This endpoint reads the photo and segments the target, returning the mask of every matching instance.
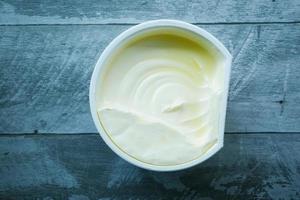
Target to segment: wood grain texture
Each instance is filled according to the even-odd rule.
[[[88,98],[89,82],[93,68],[100,54],[108,43],[121,32],[131,26],[91,25],[85,26],[4,26],[0,27],[0,133],[30,133],[34,132],[47,133],[87,133],[96,132],[90,115]],[[231,52],[234,58],[232,70],[226,126],[226,132],[298,132],[300,128],[300,91],[299,87],[300,69],[300,39],[300,24],[273,25],[207,25],[201,26],[211,32],[225,44]]]
[[[135,167],[115,155],[104,143],[98,135],[52,135],[44,136],[40,135],[34,136],[1,136],[0,143],[0,199],[129,199],[177,199],[284,199],[300,199],[300,134],[225,134],[225,145],[223,149],[207,161],[197,166],[187,170],[168,173],[152,172]]]
[[[255,22],[292,22],[299,21],[300,15],[300,2],[297,0],[287,0],[283,1],[275,0],[264,0],[266,1],[256,0],[251,1],[243,0],[238,1],[230,0],[219,0],[201,1],[195,0],[191,1],[179,0],[175,1],[171,0],[157,0],[153,1],[149,0],[138,1],[124,0],[106,0],[98,1],[94,0],[80,1],[74,1],[68,0],[64,1],[38,0],[33,1],[17,0],[0,0],[0,24],[96,24],[119,23],[135,23],[153,19],[167,18],[184,20],[193,23],[210,23]]]

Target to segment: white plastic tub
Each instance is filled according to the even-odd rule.
[[[118,155],[125,160],[139,167],[151,170],[160,171],[172,171],[179,170],[191,167],[200,163],[211,157],[213,155],[223,147],[224,130],[227,99],[230,75],[232,57],[227,49],[223,45],[223,44],[208,32],[198,27],[191,24],[175,20],[156,20],[154,21],[149,21],[132,27],[122,33],[118,36],[105,48],[96,65],[91,78],[89,98],[90,98],[90,107],[93,120],[101,136],[107,145]],[[217,49],[224,57],[224,64],[225,70],[224,85],[225,91],[221,101],[221,110],[220,110],[218,139],[216,144],[209,149],[203,156],[186,163],[176,165],[166,166],[149,164],[136,159],[125,152],[116,145],[105,131],[100,122],[100,120],[97,114],[96,99],[96,92],[103,77],[101,75],[104,64],[108,58],[119,46],[124,41],[131,39],[148,30],[159,28],[170,27],[191,32],[202,40],[206,40],[212,47]]]

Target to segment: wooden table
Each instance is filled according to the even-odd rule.
[[[0,0],[0,199],[172,199],[300,199],[300,0],[238,1],[228,0],[190,1],[181,0],[131,1],[127,0],[99,1],[34,1]],[[162,18],[179,19],[192,23],[209,31],[224,43],[234,57],[233,63],[226,122],[225,147],[216,155],[202,164],[187,170],[169,173],[161,173],[148,171],[132,166],[118,157],[103,143],[94,126],[89,112],[88,95],[89,83],[92,71],[99,56],[107,44],[120,33],[133,25],[148,20]]]

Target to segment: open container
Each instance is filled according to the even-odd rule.
[[[211,157],[213,155],[223,147],[224,130],[227,100],[232,57],[227,49],[223,45],[223,44],[208,32],[194,25],[180,21],[174,20],[157,20],[153,21],[149,21],[132,27],[122,33],[113,40],[105,49],[99,59],[94,69],[90,85],[90,91],[89,95],[90,101],[90,107],[93,120],[100,135],[108,146],[118,155],[125,160],[139,167],[151,170],[160,171],[172,171],[179,170],[191,167],[200,163]],[[110,137],[103,126],[97,113],[97,99],[96,94],[103,79],[103,71],[108,58],[126,42],[141,35],[154,30],[163,30],[165,29],[169,31],[174,30],[186,32],[195,38],[205,42],[209,47],[220,54],[223,63],[224,71],[223,76],[224,91],[220,103],[220,107],[218,120],[218,125],[217,142],[202,155],[195,159],[181,164],[173,165],[156,165],[144,162],[135,158],[124,151],[115,144]]]

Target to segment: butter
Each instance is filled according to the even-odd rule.
[[[169,29],[148,31],[121,44],[117,51],[111,55],[103,68],[102,79],[96,92],[96,100],[98,116],[103,128],[115,145],[128,155],[144,163],[163,166],[183,164],[201,157],[218,142],[220,108],[224,93],[224,60],[220,52],[212,47],[204,40],[194,37],[192,33],[173,29]]]

